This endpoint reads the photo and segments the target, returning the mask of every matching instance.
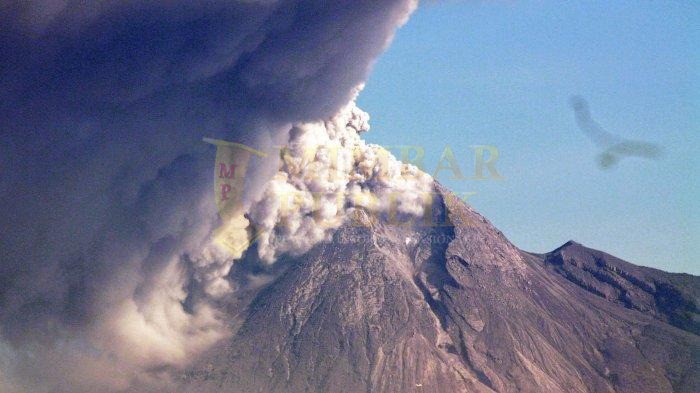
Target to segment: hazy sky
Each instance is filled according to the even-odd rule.
[[[698,177],[700,142],[700,59],[697,52],[700,47],[700,4],[693,2],[587,2],[583,5],[558,2],[454,2],[423,5],[398,35],[390,50],[381,57],[359,102],[372,116],[372,131],[366,135],[367,140],[385,145],[421,145],[427,150],[426,169],[432,173],[445,146],[450,144],[464,173],[472,177],[474,154],[469,145],[495,145],[501,153],[497,167],[506,180],[452,181],[450,171],[443,171],[437,178],[456,191],[477,191],[469,201],[521,248],[536,252],[550,251],[570,239],[610,253],[634,263],[668,270],[700,274],[700,210]],[[658,162],[627,158],[611,169],[601,170],[595,159],[600,150],[577,126],[568,99],[577,93],[588,101],[593,118],[606,130],[621,137],[652,142],[663,147],[665,154]]]

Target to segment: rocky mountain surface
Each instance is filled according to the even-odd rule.
[[[304,255],[281,262],[276,272],[270,272],[267,285],[241,292],[230,302],[232,337],[211,350],[196,366],[182,375],[177,389],[188,392],[676,392],[700,392],[700,344],[698,311],[700,278],[639,267],[572,242],[541,256],[520,251],[483,217],[437,184],[432,222],[413,225],[391,224],[358,209],[355,220],[336,232],[332,241],[320,244]],[[250,254],[241,266],[256,263]]]
[[[687,331],[700,335],[700,311],[696,300],[700,298],[700,285],[698,285],[698,277],[686,274],[673,274],[650,268],[637,266],[600,251],[589,249],[573,241],[569,241],[559,248],[541,257],[544,263],[549,269],[590,292],[627,308],[636,310]]]

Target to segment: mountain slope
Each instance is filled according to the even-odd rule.
[[[550,270],[566,278],[592,293],[628,308],[637,310],[682,329],[695,333],[700,335],[700,313],[697,302],[700,297],[700,279],[693,275],[668,273],[655,269],[637,266],[600,251],[589,249],[573,241],[570,241],[550,253],[541,256],[544,262]]]
[[[390,225],[359,210],[355,221],[341,228],[330,242],[318,245],[305,255],[285,261],[285,269],[261,290],[239,295],[247,306],[231,306],[233,337],[207,354],[198,365],[182,375],[179,391],[270,392],[304,391],[339,392],[546,392],[700,392],[700,337],[694,333],[695,318],[687,313],[697,304],[698,277],[675,277],[650,269],[638,268],[607,256],[604,263],[627,281],[612,284],[603,273],[595,274],[583,269],[598,252],[569,244],[547,255],[528,254],[517,249],[485,219],[437,184],[437,200],[433,209],[433,225],[413,226]],[[654,283],[657,292],[626,290],[631,302],[620,301],[621,288],[636,282]],[[684,298],[678,304],[664,299],[678,293]]]

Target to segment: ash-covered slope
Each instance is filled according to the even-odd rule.
[[[181,376],[179,390],[193,392],[432,392],[700,392],[700,338],[697,334],[698,277],[678,277],[650,269],[638,268],[606,255],[596,263],[598,252],[571,244],[541,257],[518,250],[484,218],[436,184],[437,200],[433,208],[433,226],[396,226],[372,218],[360,209],[354,222],[339,228],[331,242],[319,244],[306,254],[285,262],[286,269],[261,291],[239,296],[246,308],[232,307],[233,337],[209,352],[196,367]]]

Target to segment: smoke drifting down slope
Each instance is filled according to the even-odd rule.
[[[196,274],[204,284],[204,291],[214,297],[221,297],[233,291],[227,278],[231,266],[246,249],[226,247],[226,244],[248,245],[255,241],[258,256],[263,263],[271,264],[282,255],[299,256],[322,241],[330,241],[335,230],[353,218],[357,208],[372,212],[375,217],[391,218],[395,221],[422,218],[425,208],[432,204],[433,179],[412,165],[402,163],[380,146],[366,144],[360,137],[361,133],[369,130],[369,115],[358,108],[353,100],[329,120],[294,125],[289,132],[289,143],[280,150],[278,170],[266,185],[261,196],[246,209],[222,215],[223,222],[220,229],[201,255],[193,258]],[[227,243],[216,241],[217,237],[227,239]],[[270,160],[276,161],[278,157],[273,154]]]
[[[222,296],[242,286],[226,274],[234,258],[226,251],[212,246],[212,234],[220,225],[212,192],[212,149],[200,141],[206,137],[246,143],[263,150],[287,142],[290,130],[320,133],[323,121],[342,111],[334,132],[343,133],[349,110],[344,109],[366,77],[372,63],[417,4],[413,0],[281,1],[210,1],[194,3],[178,0],[139,2],[3,2],[0,6],[0,125],[4,137],[0,149],[0,195],[2,232],[0,263],[0,371],[3,391],[94,391],[126,389],[134,380],[157,384],[169,380],[170,369],[181,367],[230,332],[221,309],[227,306]],[[272,227],[279,220],[300,220],[298,230],[285,229],[312,242],[325,236],[303,215],[290,215],[260,204],[256,206],[258,225]],[[271,184],[311,193],[314,185],[280,180],[275,163],[252,170],[251,199],[257,199],[270,176],[278,176]],[[297,252],[309,246],[273,230],[259,249],[268,262],[282,251]],[[358,189],[383,181],[369,175],[351,184]],[[327,142],[338,145],[358,143],[327,135]],[[318,215],[328,217],[332,212],[325,207]]]

